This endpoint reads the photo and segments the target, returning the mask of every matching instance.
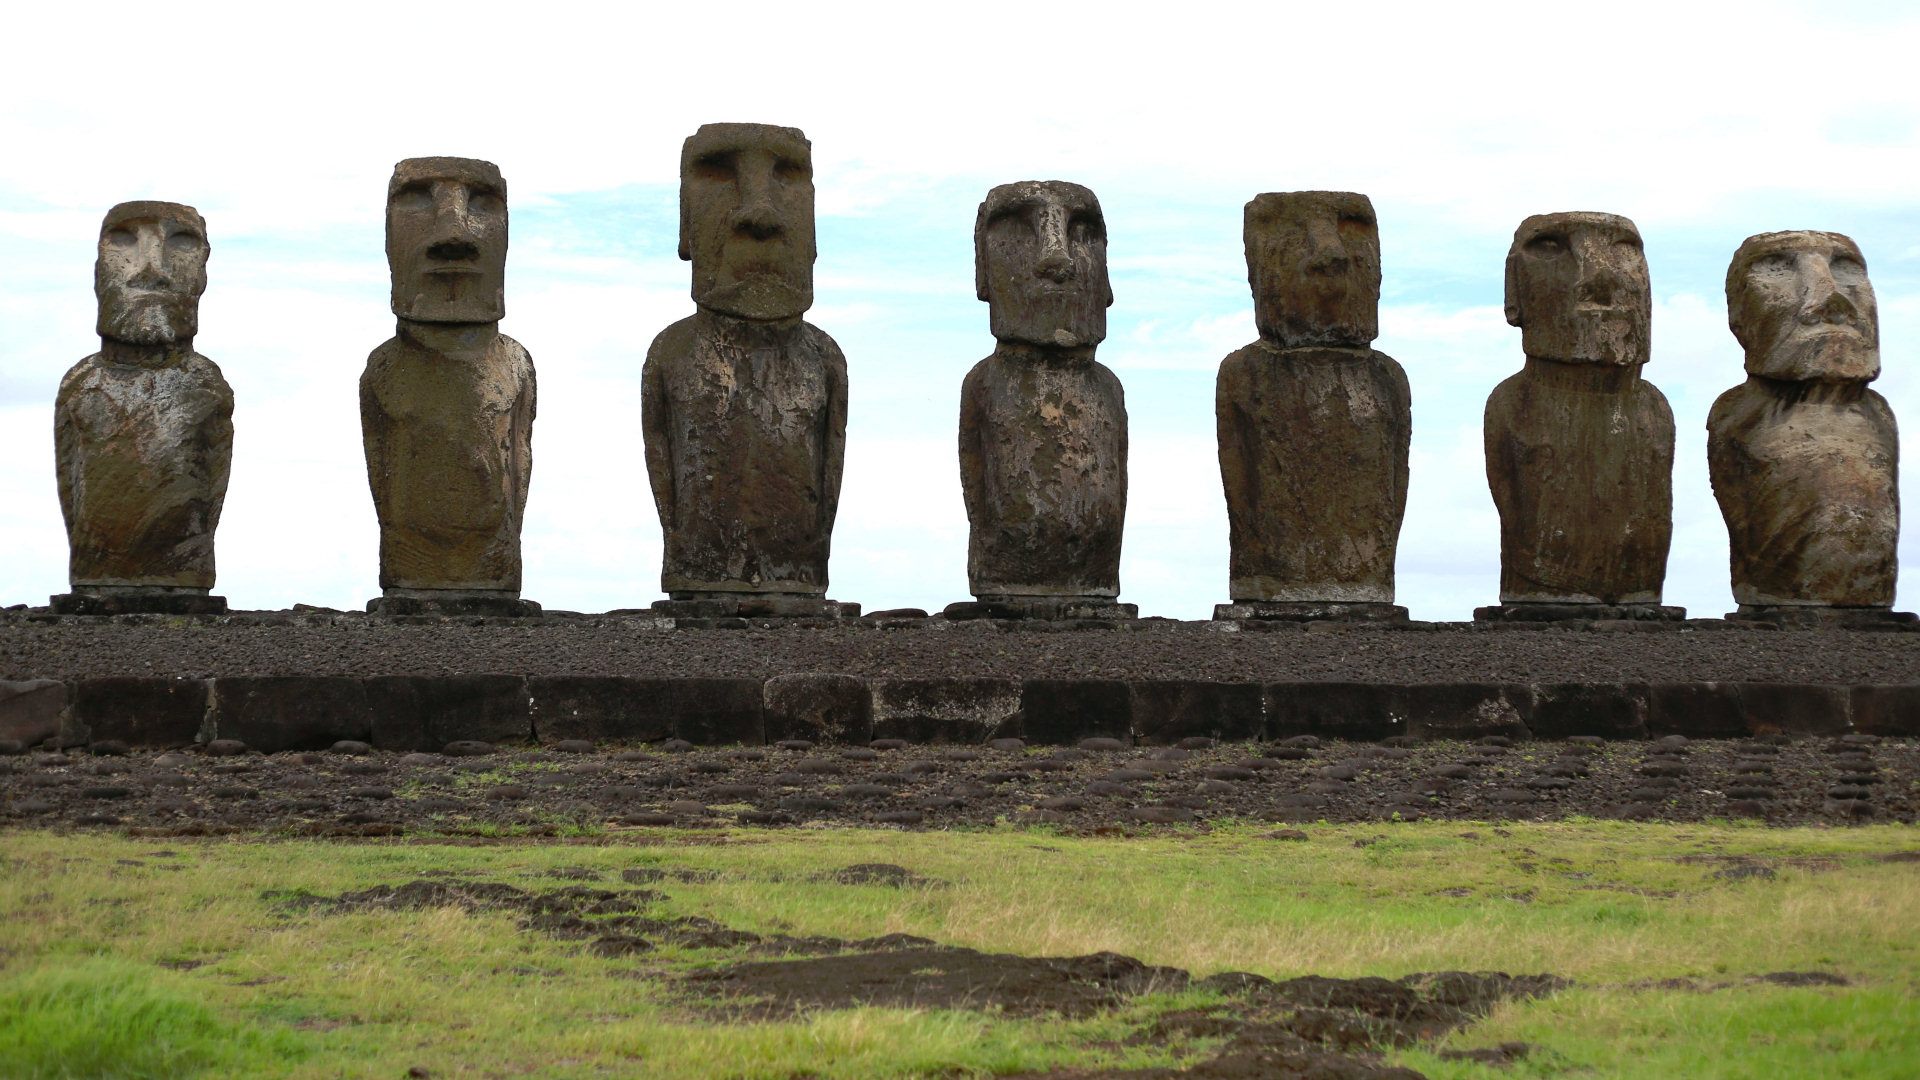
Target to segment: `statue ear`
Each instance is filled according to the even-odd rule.
[[[976,277],[976,292],[978,300],[985,302],[989,300],[984,230],[977,227],[975,234]]]
[[[1524,315],[1521,304],[1518,276],[1518,268],[1519,254],[1517,250],[1509,251],[1505,264],[1504,314],[1509,324],[1516,327],[1521,327]]]
[[[678,256],[681,261],[691,261],[689,210],[687,206],[686,194],[683,188],[680,210],[680,222],[678,246]]]

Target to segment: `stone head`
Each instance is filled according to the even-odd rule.
[[[1255,303],[1255,321],[1263,338],[1289,347],[1310,345],[1360,347],[1377,338],[1381,269],[1377,220],[1368,196],[1347,192],[1307,191],[1259,194],[1245,206],[1244,237],[1249,280]]]
[[[95,270],[95,287],[98,304],[97,331],[101,337],[136,345],[189,347],[197,331],[198,302],[207,285],[208,242],[204,220],[194,208],[171,202],[139,201],[119,204],[108,212],[101,226]]]
[[[990,327],[995,339],[1067,347],[1098,344],[1106,335],[1106,311],[1113,299],[1107,270],[1105,221],[1095,194],[1081,185],[1059,181],[1026,181],[993,187],[979,208],[975,230],[977,296],[990,304]]]
[[[390,265],[393,314],[405,320],[432,323],[490,323],[504,318],[504,274],[508,242],[507,187],[496,165],[486,161],[451,157],[422,157],[397,162],[389,187],[386,215],[386,249]]]
[[[758,124],[720,123],[704,125],[684,142],[681,161],[680,258],[692,261],[692,297],[700,307],[738,318],[769,321],[799,317],[813,302],[813,265],[817,254],[810,142],[799,129]]]
[[[1517,230],[1506,261],[1505,310],[1508,323],[1521,328],[1525,355],[1562,362],[1637,367],[1650,359],[1651,280],[1637,227],[1627,218],[1606,213],[1566,212],[1528,217]]]
[[[1816,231],[1787,231],[1758,234],[1745,240],[1734,256],[1725,279],[1730,328],[1744,349],[1746,370],[1752,374],[1789,381],[1825,382],[1872,381],[1880,372],[1876,302],[1863,257],[1854,241],[1842,234]]]

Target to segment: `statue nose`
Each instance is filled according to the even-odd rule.
[[[1587,272],[1581,276],[1576,286],[1576,296],[1579,301],[1602,306],[1611,306],[1614,302],[1614,297],[1619,285],[1618,277],[1608,266],[1602,264],[1590,264]]]
[[[1859,314],[1856,305],[1842,292],[1835,288],[1830,278],[1823,275],[1815,280],[1803,305],[1801,319],[1802,323],[1842,323],[1851,321]]]
[[[441,261],[472,261],[478,259],[479,251],[476,245],[466,240],[446,240],[431,245],[426,252],[428,258]]]
[[[780,235],[784,232],[782,220],[769,201],[756,200],[741,207],[734,216],[732,224],[734,232],[759,240],[768,240]]]
[[[1036,273],[1040,276],[1056,283],[1064,283],[1074,278],[1074,267],[1071,259],[1064,250],[1056,248],[1045,253],[1036,267]]]

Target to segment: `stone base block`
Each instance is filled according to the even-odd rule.
[[[942,614],[948,620],[999,619],[1082,620],[1129,620],[1138,618],[1138,605],[1101,598],[1075,597],[1000,597],[953,603],[946,606]]]
[[[1772,623],[1784,628],[1920,631],[1920,617],[1910,612],[1897,612],[1887,608],[1813,606],[1743,605],[1736,611],[1724,616],[1728,621]]]
[[[1403,607],[1388,603],[1366,602],[1298,602],[1237,600],[1230,603],[1215,605],[1213,620],[1261,620],[1303,622],[1404,622],[1408,620],[1408,611]]]
[[[1516,622],[1529,623],[1573,620],[1594,621],[1645,621],[1676,622],[1686,620],[1685,608],[1655,604],[1545,603],[1504,603],[1494,606],[1475,608],[1473,621],[1489,623]]]
[[[57,615],[96,615],[147,614],[182,615],[219,615],[229,611],[225,597],[209,595],[204,591],[182,591],[163,589],[135,590],[100,592],[86,591],[55,595],[50,598],[50,610]]]
[[[535,602],[500,594],[466,593],[450,590],[443,597],[422,592],[391,593],[369,601],[366,610],[372,614],[387,616],[438,616],[535,617],[542,615],[542,606]]]
[[[845,603],[819,597],[742,594],[738,596],[662,600],[654,602],[651,609],[659,615],[679,619],[734,618],[795,618],[854,619],[860,617],[861,607],[858,603]]]
[[[800,738],[814,742],[864,745],[873,739],[873,699],[867,681],[850,675],[823,673],[801,673],[775,676],[766,680],[762,689],[766,742]]]
[[[0,739],[16,740],[24,746],[34,746],[58,736],[62,717],[68,707],[69,691],[65,683],[53,680],[39,679],[23,681],[0,680]]]

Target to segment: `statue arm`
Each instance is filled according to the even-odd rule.
[[[962,381],[958,438],[960,472],[964,504],[969,521],[979,526],[987,521],[985,482],[984,426],[985,422],[984,395],[985,370],[989,361],[983,360],[971,370]]]
[[[387,476],[391,450],[387,440],[392,425],[379,400],[377,385],[384,346],[371,356],[360,381],[360,410],[362,423],[363,449],[370,492],[380,524],[384,527],[387,507]]]
[[[235,400],[233,392],[217,367],[208,361],[211,388],[216,398],[216,404],[205,424],[210,490],[209,520],[206,527],[210,533],[217,526],[224,504],[230,477],[234,437],[233,415]]]
[[[516,519],[524,522],[526,504],[529,496],[532,465],[532,435],[537,412],[537,377],[530,353],[516,343],[524,363],[524,374],[514,408],[515,446],[523,456],[519,468],[515,472],[515,509]]]
[[[834,342],[823,333],[827,375],[828,402],[823,444],[824,456],[821,495],[822,524],[829,533],[835,520],[844,471],[844,464],[849,382],[845,358]]]
[[[642,426],[644,451],[651,488],[662,530],[670,530],[674,527],[676,498],[673,470],[671,435],[672,420],[671,405],[666,393],[664,373],[669,349],[666,343],[674,328],[670,327],[657,337],[650,348],[643,369],[642,392]]]
[[[81,439],[71,407],[78,376],[88,362],[84,360],[67,373],[63,379],[56,398],[54,425],[58,493],[65,523],[71,538],[77,511],[75,500],[81,466]]]

